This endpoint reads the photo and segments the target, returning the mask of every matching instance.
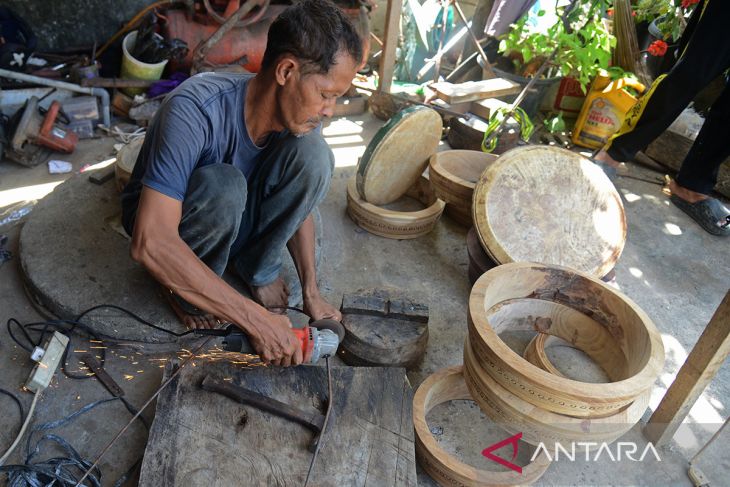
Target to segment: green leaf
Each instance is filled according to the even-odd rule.
[[[554,133],[558,133],[565,132],[566,128],[565,122],[562,116],[562,111],[556,115],[547,119],[543,122],[545,127],[549,132]]]

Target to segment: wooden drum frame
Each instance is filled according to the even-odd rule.
[[[645,391],[628,405],[608,416],[600,418],[581,418],[554,413],[526,401],[501,385],[481,367],[468,337],[464,349],[464,363],[463,376],[469,391],[484,413],[510,433],[522,432],[524,441],[534,445],[545,442],[547,449],[552,449],[552,443],[558,443],[569,449],[570,442],[582,442],[591,443],[588,449],[594,449],[604,442],[610,443],[622,436],[638,422],[648,407],[651,390]],[[610,384],[599,384],[604,387]]]
[[[356,224],[369,232],[379,236],[395,239],[410,239],[419,237],[428,233],[434,228],[444,209],[445,203],[423,189],[427,184],[420,184],[408,191],[408,195],[414,197],[426,205],[425,209],[419,211],[407,212],[390,210],[376,206],[363,200],[358,193],[356,186],[356,181],[353,177],[348,183],[347,194],[347,213]],[[418,181],[423,182],[425,177]]]
[[[468,465],[455,458],[438,445],[430,431],[426,419],[428,413],[439,404],[453,400],[474,400],[467,389],[462,373],[462,366],[454,366],[439,370],[425,379],[416,392],[413,402],[413,419],[415,431],[415,444],[417,460],[423,468],[440,486],[462,486],[467,487],[527,485],[532,484],[540,478],[550,465],[550,460],[544,452],[540,452],[535,461],[524,467],[521,473],[507,471],[503,472],[481,470]]]
[[[576,417],[594,417],[608,415],[620,410],[651,389],[664,364],[664,349],[659,332],[645,313],[632,301],[597,279],[569,268],[531,263],[512,263],[500,266],[485,273],[475,284],[470,295],[468,319],[469,336],[478,365],[502,387],[527,402],[545,410]],[[601,340],[596,346],[599,350],[613,341],[622,352],[627,364],[626,379],[606,384],[586,383],[556,376],[526,361],[503,342],[498,335],[509,323],[530,324],[538,331],[549,333],[550,327],[567,328],[563,333],[581,333],[560,311],[546,317],[518,316],[510,322],[503,319],[495,329],[495,318],[500,308],[511,302],[524,299],[550,301],[583,314],[603,326],[604,332],[590,340]],[[593,326],[590,333],[596,334]]]

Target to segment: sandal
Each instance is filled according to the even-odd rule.
[[[724,205],[714,198],[709,198],[693,203],[684,200],[675,195],[671,195],[670,199],[672,203],[686,213],[708,232],[714,235],[721,236],[730,236],[730,211]]]

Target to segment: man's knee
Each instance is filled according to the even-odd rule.
[[[215,164],[196,169],[191,175],[188,184],[188,188],[183,205],[183,211],[181,223],[181,229],[195,229],[195,233],[221,231],[225,233],[235,232],[239,225],[243,213],[246,207],[247,189],[246,179],[239,170],[229,164]]]
[[[228,164],[213,164],[196,169],[191,175],[188,184],[188,190],[182,207],[194,207],[196,211],[234,210],[240,213],[245,209],[247,190],[246,180],[240,170]]]
[[[323,187],[329,184],[334,167],[334,157],[330,148],[320,134],[313,132],[301,137],[288,136],[281,142],[281,146],[277,148],[287,161],[286,171],[291,172],[302,184],[314,187]]]

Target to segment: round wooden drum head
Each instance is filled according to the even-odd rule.
[[[523,261],[566,266],[600,278],[614,267],[624,247],[627,229],[623,205],[616,189],[600,168],[580,155],[561,148],[545,146],[525,146],[506,152],[482,174],[474,192],[473,215],[476,229],[483,246],[500,264]]]
[[[366,149],[358,164],[356,178],[358,194],[367,202],[376,205],[385,205],[398,199],[416,182],[428,163],[429,157],[436,152],[443,128],[441,118],[435,110],[421,106],[414,106],[397,113],[378,131]]]

